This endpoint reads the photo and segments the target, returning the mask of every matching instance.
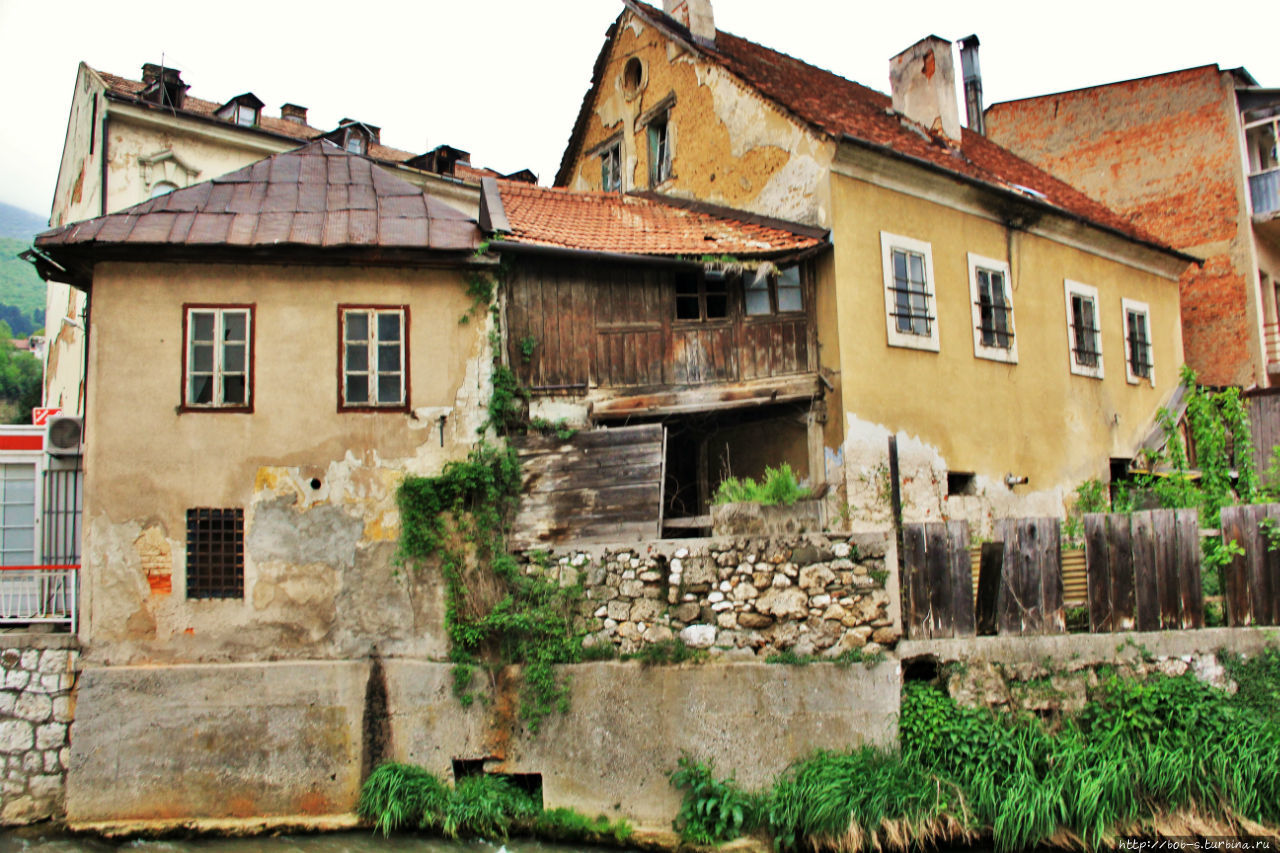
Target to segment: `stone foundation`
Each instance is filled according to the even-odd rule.
[[[74,637],[64,634],[0,634],[0,673],[3,677],[3,687],[0,691],[0,755],[3,761],[4,776],[0,789],[0,825],[20,825],[62,816],[66,773],[69,757],[69,727],[74,715],[74,690],[80,653]]]
[[[541,571],[567,585],[581,579],[586,590],[580,617],[588,632],[587,645],[611,644],[621,653],[634,653],[646,645],[678,638],[687,645],[736,659],[757,659],[781,652],[832,657],[858,650],[870,656],[896,644],[901,633],[896,602],[896,555],[890,533],[847,536],[804,535],[778,539],[719,539],[664,540],[630,548],[617,546],[522,554],[526,572]]]

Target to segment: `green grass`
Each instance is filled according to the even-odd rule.
[[[1224,656],[1224,663],[1241,686],[1233,697],[1188,675],[1173,678],[1157,674],[1140,681],[1105,672],[1088,705],[1079,714],[1048,722],[1031,715],[959,707],[937,686],[912,681],[904,688],[897,754],[866,748],[847,753],[823,751],[793,765],[768,791],[757,794],[739,790],[733,780],[715,780],[708,767],[686,757],[671,781],[684,791],[683,824],[686,840],[704,842],[759,828],[771,835],[778,850],[895,848],[989,837],[998,851],[1023,849],[1075,837],[1091,848],[1175,813],[1192,814],[1220,826],[1239,826],[1244,822],[1280,826],[1280,652],[1272,650],[1248,660]],[[724,818],[725,803],[746,804],[741,822]]]
[[[753,502],[765,505],[792,505],[798,500],[810,497],[810,491],[800,485],[798,479],[788,463],[782,463],[778,468],[766,467],[764,480],[758,484],[750,477],[741,479],[730,477],[720,483],[713,498],[713,504]]]
[[[571,809],[543,810],[538,798],[521,790],[505,777],[493,774],[480,774],[464,777],[453,788],[425,769],[401,763],[384,763],[371,774],[362,788],[358,806],[358,814],[382,834],[406,830],[438,832],[450,838],[475,837],[506,839],[512,834],[530,834],[558,841],[623,844],[630,836],[633,828],[624,820],[612,821],[602,815],[591,819]]]

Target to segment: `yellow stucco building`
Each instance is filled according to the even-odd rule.
[[[669,3],[671,14],[630,0],[609,32],[556,180],[570,189],[666,194],[828,228],[833,249],[815,262],[818,341],[827,397],[824,471],[810,473],[836,487],[854,525],[887,521],[887,439],[898,436],[906,519],[968,518],[986,531],[993,516],[1062,513],[1074,486],[1091,477],[1108,478],[1110,461],[1133,457],[1177,385],[1181,356],[1177,277],[1191,260],[1081,193],[959,124],[950,42],[928,37],[891,60],[891,97],[715,28],[707,1]]]

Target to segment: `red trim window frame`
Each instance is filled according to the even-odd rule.
[[[179,411],[187,412],[253,413],[255,403],[254,382],[256,350],[256,304],[200,303],[183,303],[183,340],[180,402]],[[242,379],[243,401],[225,402],[229,380],[237,377]],[[208,377],[208,401],[193,400],[205,395],[193,385],[193,373]],[[191,322],[196,314],[213,315],[212,327]],[[244,318],[244,330],[236,330],[236,324],[227,322],[230,315],[241,314]],[[196,346],[208,352],[208,360],[195,351]]]
[[[342,304],[338,308],[337,374],[337,399],[339,412],[407,412],[411,410],[410,337],[410,310],[408,305]],[[399,399],[385,402],[369,402],[369,396],[379,397],[386,386],[382,380],[399,377]],[[396,339],[391,337],[392,329],[381,321],[386,317],[397,317]],[[349,324],[348,320],[363,316],[363,322]],[[348,401],[349,391],[355,399]],[[364,399],[360,399],[362,384]]]

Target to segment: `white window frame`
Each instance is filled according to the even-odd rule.
[[[1017,364],[1018,360],[1010,268],[1007,262],[978,255],[974,253],[967,253],[975,357],[1011,364]],[[988,346],[983,341],[978,273],[980,269],[989,272],[999,273],[1003,279],[1004,298],[1007,304],[1008,333],[1010,337],[1010,347]]]
[[[1064,279],[1064,289],[1066,316],[1066,335],[1071,373],[1089,378],[1104,379],[1103,338],[1099,293],[1096,287],[1068,279]],[[1094,305],[1095,340],[1097,356],[1097,365],[1082,364],[1077,358],[1075,343],[1075,325],[1072,304],[1072,296],[1079,296],[1090,299]]]
[[[936,293],[936,284],[930,243],[912,238],[880,231],[887,342],[891,346],[938,352],[940,348],[939,326]],[[930,317],[928,335],[920,335],[898,330],[894,313],[896,306],[892,254],[895,249],[916,253],[923,256],[925,269],[926,315]]]
[[[671,111],[669,107],[656,112],[646,123],[646,141],[649,154],[649,169],[650,187],[655,188],[671,179],[673,171],[673,131],[671,119]]]
[[[601,163],[602,175],[601,189],[605,192],[622,193],[622,140],[618,139],[602,148],[599,155]],[[608,177],[613,177],[613,186],[609,185]]]
[[[1148,303],[1122,298],[1122,314],[1125,342],[1125,361],[1126,379],[1129,384],[1136,385],[1146,381],[1153,388],[1155,384],[1154,343],[1152,339],[1152,326],[1150,310]],[[1134,373],[1131,356],[1132,350],[1129,322],[1130,313],[1140,314],[1144,316],[1146,328],[1150,375],[1145,377]]]
[[[250,305],[202,305],[185,305],[184,332],[183,387],[182,396],[184,410],[200,411],[211,410],[252,411],[253,405],[254,307]],[[214,329],[212,343],[212,364],[210,371],[195,371],[194,366],[195,325],[194,320],[196,314],[214,314]],[[228,342],[225,338],[225,318],[231,314],[242,314],[245,320],[245,337],[243,341],[230,342],[244,345],[244,369],[235,371],[227,370],[224,364]],[[221,400],[225,377],[243,375],[245,400],[234,402]],[[204,404],[193,399],[191,378],[196,373],[210,376],[212,384],[211,401]]]
[[[409,376],[408,355],[409,313],[407,305],[342,305],[339,310],[339,409],[348,411],[377,410],[407,410],[409,405]],[[395,315],[399,321],[399,371],[381,371],[378,364],[379,347],[384,344],[378,336],[378,318],[384,315]],[[368,320],[368,337],[362,343],[366,348],[365,370],[348,370],[348,349],[347,330],[348,316],[362,313]],[[399,400],[383,402],[377,400],[379,380],[382,375],[394,373],[399,375]],[[367,400],[354,402],[346,400],[347,378],[355,374],[367,377]]]

